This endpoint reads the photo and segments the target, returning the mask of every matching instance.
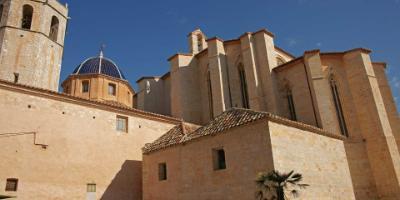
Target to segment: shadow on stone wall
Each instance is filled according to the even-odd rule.
[[[356,199],[377,199],[377,193],[375,183],[373,176],[371,176],[372,172],[369,163],[368,156],[366,150],[365,143],[360,141],[361,142],[345,142],[344,144],[351,177]]]
[[[100,199],[103,200],[142,200],[142,161],[126,160],[123,164],[120,170],[116,175],[109,186],[108,186],[103,195]]]

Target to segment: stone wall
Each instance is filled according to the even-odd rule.
[[[400,121],[399,114],[397,111],[396,104],[394,100],[390,86],[386,74],[386,64],[382,63],[373,63],[374,71],[378,81],[379,89],[383,98],[385,109],[388,115],[390,125],[391,125],[394,137],[396,138],[398,149],[400,149]]]
[[[9,192],[4,194],[16,196],[20,199],[86,199],[86,184],[94,182],[97,186],[97,200],[118,199],[125,200],[142,199],[142,160],[141,149],[145,144],[153,141],[173,127],[175,122],[155,115],[108,106],[78,99],[22,87],[0,84],[0,142],[0,188],[5,188],[6,178],[19,178],[18,192]],[[116,115],[128,117],[128,132],[122,132],[116,131]]]
[[[207,136],[179,145],[160,150],[144,155],[143,162],[143,176],[144,200],[154,200],[161,199],[165,200],[194,199],[234,199],[251,200],[255,199],[255,193],[258,189],[254,181],[258,172],[276,169],[286,173],[292,170],[304,174],[304,183],[310,184],[310,187],[303,191],[300,199],[355,199],[344,147],[343,141],[264,120],[260,120],[251,124],[231,129],[213,136]],[[223,148],[225,152],[226,164],[226,169],[215,171],[213,168],[212,149]],[[158,163],[167,163],[167,181],[158,181]]]
[[[273,122],[269,122],[269,127],[272,147],[274,168],[279,171],[286,172],[293,170],[303,175],[303,182],[311,185],[306,189],[302,191],[299,199],[334,199],[338,200],[345,199],[355,199],[350,173],[343,141],[323,136],[313,133],[282,125]]]
[[[346,78],[348,83],[349,91],[353,101],[355,111],[355,115],[359,122],[360,128],[357,133],[362,137],[366,148],[367,155],[371,169],[371,174],[374,178],[377,193],[379,198],[384,199],[400,199],[400,155],[396,142],[394,130],[390,123],[389,112],[386,110],[384,97],[379,87],[379,76],[376,76],[369,54],[370,50],[360,49],[355,49],[344,54],[343,59],[346,71]]]
[[[170,87],[171,83],[169,73],[161,77],[144,77],[137,81],[139,89],[137,93],[136,97],[138,101],[137,108],[143,110],[160,114],[165,115],[171,116],[171,89]],[[150,87],[148,91],[148,89],[147,82],[148,82]]]
[[[291,90],[293,98],[297,121],[305,123],[310,125],[317,126],[317,122],[315,116],[312,100],[309,82],[308,83],[306,70],[303,62],[300,61],[292,64],[291,66],[281,69],[275,71],[277,75],[278,93],[276,95],[279,100],[278,105],[279,115],[288,118],[290,118],[289,106],[287,96],[287,88]]]
[[[254,196],[256,191],[256,186],[254,180],[258,172],[265,170],[267,168],[272,169],[272,161],[271,150],[267,148],[268,139],[266,123],[258,123],[250,126],[236,128],[226,133],[211,137],[200,138],[199,140],[152,153],[143,156],[143,176],[144,200],[181,200],[190,199],[194,200],[215,199],[231,199],[254,200]],[[213,170],[212,150],[216,148],[224,148],[226,161],[226,169],[217,171]],[[158,176],[158,164],[164,162],[167,164],[167,171],[168,177],[166,181],[159,181]]]

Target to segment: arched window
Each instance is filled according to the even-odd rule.
[[[288,106],[290,114],[290,119],[294,121],[297,121],[297,118],[295,108],[294,101],[292,93],[292,91],[293,90],[289,89],[287,91],[287,96]]]
[[[29,30],[31,29],[33,14],[33,7],[29,5],[24,5],[23,8],[23,15],[21,21],[21,28],[25,29],[29,29]]]
[[[280,57],[278,57],[276,58],[277,66],[281,65],[285,63],[285,60]]]
[[[243,107],[248,109],[250,108],[249,103],[248,92],[247,88],[247,84],[245,72],[244,67],[242,64],[239,64],[238,71],[239,72],[240,84]]]
[[[341,134],[347,137],[348,137],[348,130],[346,124],[342,107],[337,85],[336,81],[332,75],[330,78],[330,85],[333,98],[335,106],[337,116],[341,132]]]
[[[208,97],[209,111],[209,115],[210,119],[214,119],[213,104],[213,97],[212,90],[211,79],[211,75],[210,70],[208,70],[207,75],[207,81]]]
[[[4,7],[3,5],[0,5],[0,24],[2,21],[2,19]]]
[[[49,36],[51,40],[56,41],[57,41],[58,33],[59,25],[59,21],[57,17],[55,16],[53,16],[51,22],[50,31]]]

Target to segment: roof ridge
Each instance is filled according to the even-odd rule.
[[[186,139],[188,135],[189,134],[185,133],[185,131],[184,127],[183,122],[181,122],[180,127],[182,131],[183,136],[182,137],[179,142],[180,143],[184,142]]]
[[[179,124],[182,120],[174,117],[162,115],[161,114],[153,113],[137,109],[132,107],[115,105],[110,103],[97,101],[83,98],[51,90],[32,86],[28,85],[11,82],[6,80],[0,79],[0,87],[7,88],[13,87],[15,89],[23,90],[27,91],[31,93],[38,93],[43,96],[46,95],[45,97],[49,97],[52,95],[54,96],[52,97],[63,98],[70,101],[77,101],[81,103],[85,103],[90,104],[97,106],[107,106],[115,109],[124,110],[129,112],[134,113],[138,116],[145,118],[146,115],[149,120],[155,120],[167,122],[174,124]]]
[[[162,149],[176,145],[196,140],[196,139],[211,135],[219,134],[233,128],[251,124],[263,119],[291,127],[321,135],[337,139],[343,140],[346,138],[338,134],[334,134],[320,128],[300,122],[290,120],[265,111],[258,111],[242,108],[235,108],[233,107],[220,114],[216,118],[205,125],[200,127],[194,131],[190,133],[185,134],[181,133],[183,135],[177,140],[171,140],[161,144],[156,143],[152,143],[152,144],[143,148],[143,153],[145,154]],[[172,133],[170,131],[165,134]]]

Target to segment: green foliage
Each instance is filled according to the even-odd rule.
[[[284,200],[289,198],[285,194],[289,194],[295,198],[299,197],[299,189],[304,189],[310,185],[300,183],[303,179],[302,175],[298,173],[294,173],[294,171],[287,173],[281,173],[276,170],[274,170],[268,173],[264,172],[259,173],[255,181],[257,185],[260,189],[256,194],[257,200]]]

